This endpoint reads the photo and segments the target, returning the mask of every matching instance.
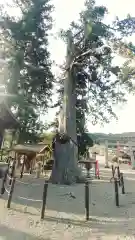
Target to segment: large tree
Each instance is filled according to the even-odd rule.
[[[61,129],[67,137],[68,141],[70,136],[73,141],[69,141],[65,144],[58,143],[57,150],[55,154],[56,159],[56,163],[53,170],[52,177],[53,182],[70,183],[77,180],[80,173],[77,168],[77,151],[75,141],[76,143],[76,112],[75,108],[77,103],[76,99],[77,89],[80,82],[80,87],[85,85],[85,93],[83,94],[82,101],[86,100],[86,105],[87,113],[91,116],[91,120],[95,125],[97,122],[109,122],[112,117],[117,117],[113,110],[113,106],[120,102],[126,102],[126,93],[133,90],[133,84],[129,77],[123,81],[124,74],[123,69],[119,66],[115,66],[113,62],[114,56],[114,42],[121,40],[113,27],[105,24],[104,21],[104,17],[107,13],[107,9],[102,6],[95,6],[95,1],[89,0],[86,4],[85,10],[80,15],[80,19],[78,23],[72,23],[69,31],[65,33],[67,44],[67,56],[66,60],[64,85],[63,106],[63,125]]]
[[[86,114],[88,113],[88,109],[86,96],[87,92],[87,86],[86,82],[82,80],[79,74],[78,75],[78,79],[76,83],[76,126],[77,138],[78,152],[79,158],[85,154],[88,148],[93,146],[93,141],[90,135],[87,130],[86,121]],[[58,93],[58,99],[57,103],[55,103],[53,107],[58,107],[62,108],[63,97],[64,91],[64,80],[65,79],[61,78],[59,80],[59,86],[57,91]],[[56,114],[56,116],[55,121],[49,126],[53,127],[52,126],[57,129],[58,127],[58,119],[60,111],[60,109]]]
[[[1,8],[1,17],[0,26],[2,38],[1,43],[5,46],[2,50],[3,58],[8,60],[8,73],[5,79],[4,78],[6,87],[8,93],[16,95],[16,97],[9,104],[14,107],[14,111],[16,112],[16,115],[21,124],[20,129],[20,135],[19,142],[35,142],[40,131],[43,126],[40,122],[39,113],[44,111],[48,108],[48,104],[51,97],[51,92],[53,85],[53,75],[51,71],[51,66],[50,55],[48,49],[48,37],[49,31],[52,26],[52,21],[51,16],[52,6],[49,0],[33,0],[27,1],[17,0],[13,0],[13,5],[15,5],[21,12],[19,17],[11,17],[9,12],[6,12],[4,8]]]

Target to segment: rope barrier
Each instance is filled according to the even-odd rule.
[[[24,200],[30,201],[33,202],[42,202],[42,200],[29,198],[21,196],[17,196],[17,198]],[[16,182],[20,183],[24,185],[25,185],[29,186],[27,185],[35,186],[40,186],[40,184],[35,184],[37,183],[32,184],[34,183],[23,182],[19,180],[16,179]]]
[[[9,196],[10,193],[10,189],[9,192],[5,186],[5,190]]]
[[[4,187],[10,187],[10,185],[6,183],[5,182]]]
[[[6,188],[8,187],[5,181],[4,186],[5,190],[8,194],[8,196],[10,192],[11,191]],[[9,186],[10,188],[10,185]]]
[[[19,196],[18,197],[18,198],[29,201],[36,202],[42,202],[42,200],[35,199],[27,198]]]
[[[115,177],[113,177],[110,179],[110,183],[114,183],[115,179]],[[117,182],[119,182],[121,180],[117,178]]]
[[[116,172],[116,171],[118,167],[116,165],[114,168],[112,164],[112,175],[113,175],[110,179],[110,183],[114,182],[116,177],[117,179],[117,181],[120,182],[120,177],[118,176],[118,172]],[[117,177],[116,175],[117,173]]]
[[[40,184],[32,183],[25,182],[17,180],[16,181],[16,182],[26,185],[36,186],[40,186]]]
[[[8,173],[8,168],[4,175],[2,183],[1,191],[1,195],[3,195],[5,191],[8,194],[7,207],[9,209],[11,204],[13,192],[14,192],[15,182],[17,182],[21,184],[29,186],[29,185],[32,186],[40,186],[40,184],[25,182],[20,181],[16,179],[16,176],[15,178],[12,171],[12,173],[11,178]],[[46,206],[47,193],[48,185],[48,180],[46,180],[44,184],[42,200],[30,198],[21,196],[17,196],[17,198],[28,201],[34,202],[38,202],[42,203],[41,210],[41,219],[44,219],[45,210]],[[9,183],[7,187],[7,183],[10,179],[11,183],[10,185]],[[8,190],[7,188],[9,185],[10,189]]]
[[[7,173],[7,177],[10,181],[12,179]]]
[[[43,194],[42,200],[30,198],[21,196],[17,196],[17,198],[27,201],[35,202],[39,202],[42,203],[41,212],[41,219],[44,219],[45,209],[46,205],[47,193],[48,185],[48,181],[45,181],[44,185]],[[22,182],[18,180],[18,182],[21,182],[22,184]],[[28,183],[25,184],[30,185]]]

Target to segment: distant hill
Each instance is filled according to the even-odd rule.
[[[118,138],[129,137],[135,137],[135,132],[125,132],[123,133],[113,134],[109,133],[111,134],[99,133],[89,133],[90,137],[94,140],[92,141],[95,141],[99,139],[103,139],[104,141],[104,139],[113,140],[114,138],[114,140]]]

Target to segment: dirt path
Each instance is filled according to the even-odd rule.
[[[135,239],[135,176],[134,172],[124,169],[125,183],[126,194],[124,195],[120,194],[120,206],[118,209],[115,205],[114,198],[114,191],[113,184],[109,183],[109,179],[111,175],[111,171],[107,169],[101,169],[101,176],[104,176],[106,180],[102,181],[98,180],[91,183],[90,186],[90,221],[86,223],[85,220],[84,197],[84,186],[83,184],[71,186],[63,186],[49,185],[48,194],[46,217],[44,221],[40,221],[40,202],[27,202],[23,199],[16,197],[19,195],[20,197],[24,195],[30,198],[35,198],[39,200],[41,198],[44,180],[34,180],[35,187],[31,185],[31,179],[29,185],[18,183],[16,183],[15,194],[14,192],[13,202],[11,206],[11,210],[7,210],[5,205],[6,203],[6,198],[0,200],[0,235],[3,236],[2,240],[23,239],[37,239],[52,240],[63,239],[68,240],[72,239],[77,240],[102,239],[106,240],[125,239]],[[74,197],[70,197],[68,193],[71,192]],[[27,177],[25,177],[24,182],[27,181]]]

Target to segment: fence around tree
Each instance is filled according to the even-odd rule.
[[[4,176],[2,180],[1,193],[2,196],[5,192],[6,193],[8,194],[7,207],[8,208],[12,207],[11,206],[12,199],[14,191],[15,184],[18,182],[19,183],[24,185],[29,185],[30,183],[21,181],[16,178],[13,173],[13,166],[12,169],[10,176],[9,173],[9,167],[5,170]],[[42,199],[29,198],[26,196],[17,196],[18,199],[22,199],[26,201],[26,202],[30,201],[31,202],[40,202],[41,204],[41,219],[44,219],[45,214],[45,210],[47,197],[48,184],[48,180],[45,180],[43,189],[42,198]],[[31,186],[36,187],[40,184],[33,184],[31,183]]]

